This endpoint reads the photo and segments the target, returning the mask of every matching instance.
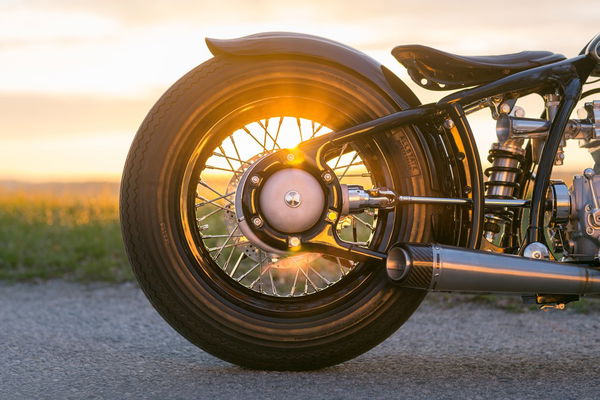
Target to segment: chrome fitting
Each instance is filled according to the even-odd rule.
[[[342,194],[342,215],[361,213],[363,211],[367,208],[392,208],[395,204],[396,195],[393,191],[384,189],[371,189],[365,190],[362,186],[356,185],[347,185],[341,184]]]

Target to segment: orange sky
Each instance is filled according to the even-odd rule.
[[[420,43],[448,51],[473,55],[535,50],[551,50],[573,57],[599,29],[600,3],[596,0],[572,2],[556,1],[499,2],[466,1],[462,2],[425,1],[411,2],[388,0],[353,1],[279,0],[225,1],[57,0],[2,0],[0,7],[0,179],[55,180],[118,179],[130,141],[148,109],[166,88],[188,70],[210,57],[203,41],[204,37],[235,37],[263,31],[288,30],[325,36],[354,46],[381,61],[409,83],[405,72],[388,53],[395,44]],[[483,149],[494,140],[493,124],[486,114],[472,120]],[[435,101],[440,93],[428,93],[409,82],[423,102]],[[570,157],[581,164],[580,157]]]

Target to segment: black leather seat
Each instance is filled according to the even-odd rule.
[[[419,45],[404,45],[393,48],[392,53],[399,62],[407,68],[409,74],[414,81],[421,86],[431,90],[449,90],[479,85],[490,82],[511,74],[535,67],[560,61],[565,59],[564,55],[543,51],[527,51],[511,54],[492,56],[462,56],[448,53],[428,47]]]

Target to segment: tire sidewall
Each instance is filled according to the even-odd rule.
[[[424,292],[397,288],[387,282],[384,269],[373,265],[374,271],[360,277],[363,281],[363,290],[351,298],[341,297],[334,307],[295,319],[254,313],[223,295],[198,268],[197,260],[182,239],[180,209],[182,198],[181,189],[186,163],[199,142],[201,146],[212,139],[207,133],[223,116],[224,99],[230,99],[240,92],[241,86],[250,87],[268,79],[287,79],[290,75],[311,72],[311,79],[329,82],[366,102],[371,111],[356,118],[367,119],[395,111],[396,107],[384,93],[379,92],[367,82],[341,69],[307,60],[215,58],[193,70],[176,83],[157,103],[138,131],[125,167],[122,191],[122,215],[124,236],[133,267],[141,286],[157,309],[168,322],[191,341],[219,357],[239,364],[261,368],[294,369],[315,368],[336,363],[367,350],[384,339],[406,320],[422,300]],[[375,143],[393,161],[394,181],[404,191],[426,193],[427,171],[415,137],[407,130],[396,130]],[[416,227],[414,221],[424,220],[424,208],[415,207],[394,214],[398,228],[387,241],[392,242],[400,237],[408,241],[421,241],[428,238],[427,223]],[[289,342],[289,334],[294,334],[295,341]],[[405,164],[411,168],[397,168]]]

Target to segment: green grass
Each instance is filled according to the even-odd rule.
[[[114,193],[50,193],[43,191],[12,191],[2,190],[0,194],[0,279],[9,280],[44,280],[58,278],[79,281],[99,281],[120,282],[134,279],[123,247],[118,217],[118,200]]]

